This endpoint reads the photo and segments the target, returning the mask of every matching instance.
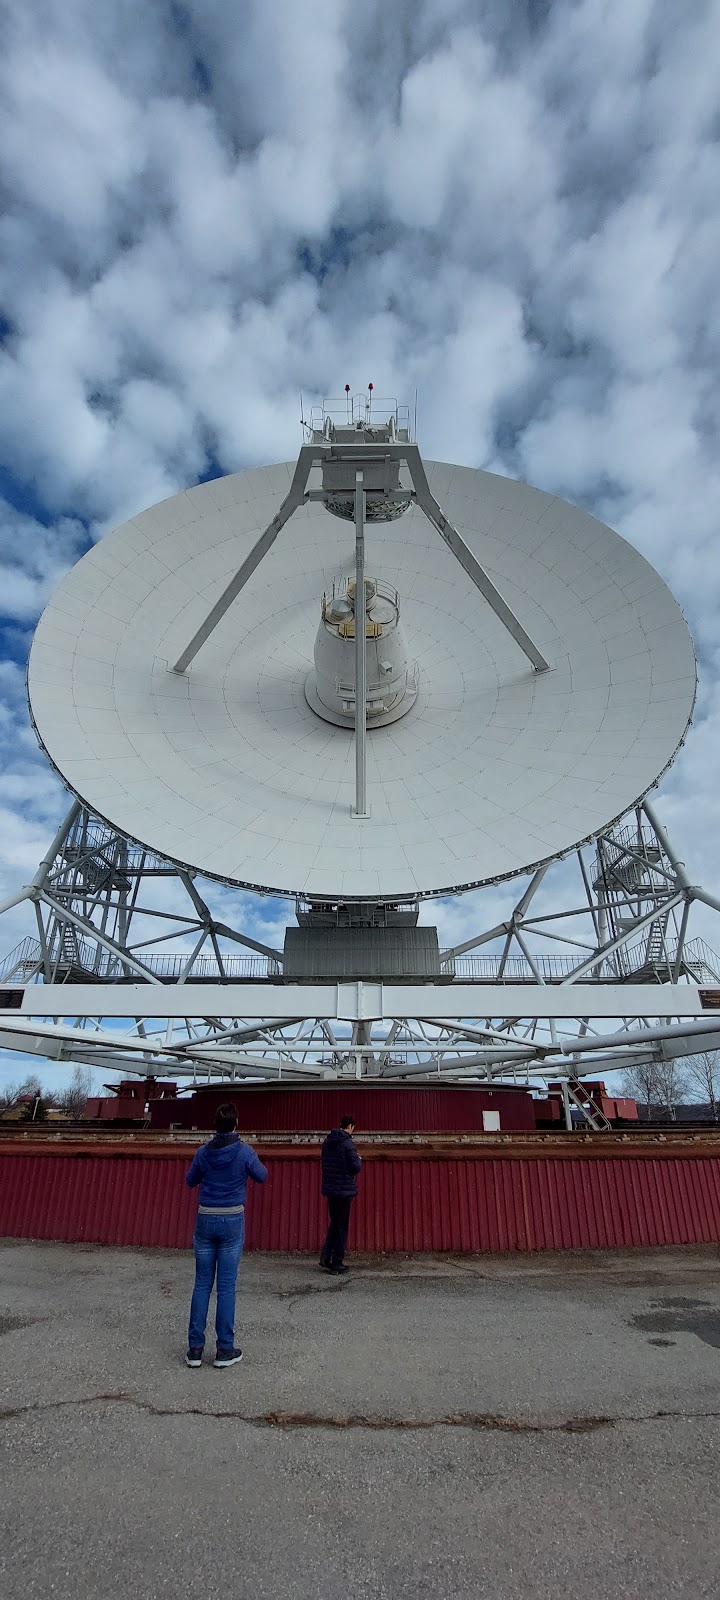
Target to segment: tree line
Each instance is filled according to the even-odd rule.
[[[622,1075],[621,1090],[624,1096],[634,1099],[642,1106],[655,1108],[674,1120],[678,1106],[687,1102],[708,1105],[712,1121],[720,1118],[720,1052],[714,1051],[659,1062],[640,1064],[626,1070]],[[23,1120],[45,1121],[51,1108],[61,1109],[72,1121],[82,1118],[86,1099],[94,1093],[93,1073],[88,1067],[76,1066],[69,1086],[58,1092],[45,1088],[36,1074],[29,1074],[22,1083],[0,1085],[0,1113],[23,1102]]]
[[[674,1120],[678,1106],[685,1103],[701,1103],[709,1107],[712,1120],[717,1121],[720,1109],[720,1051],[700,1052],[692,1056],[636,1065],[624,1071],[622,1082],[623,1094],[636,1100],[640,1105],[657,1108],[667,1114],[669,1120]]]
[[[0,1084],[0,1113],[22,1104],[22,1120],[38,1122],[47,1120],[50,1109],[59,1109],[72,1120],[82,1119],[86,1100],[93,1093],[94,1085],[92,1072],[88,1067],[76,1066],[70,1084],[60,1091],[54,1091],[44,1087],[36,1074],[29,1074],[22,1082]]]

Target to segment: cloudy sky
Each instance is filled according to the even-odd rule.
[[[424,454],[520,477],[589,508],[629,538],[656,565],[683,605],[697,644],[701,686],[693,733],[661,792],[659,808],[694,878],[719,893],[720,668],[719,403],[720,0],[374,0],[306,6],[284,0],[154,0],[35,0],[25,7],[3,1],[0,105],[4,208],[0,228],[0,738],[0,896],[32,873],[63,812],[63,793],[36,748],[25,705],[24,668],[35,619],[64,569],[112,525],[184,486],[243,466],[294,457],[299,444],[299,390],[310,398],[365,387],[419,401],[418,434]],[[442,935],[461,938],[481,915],[469,899],[439,909]],[[247,908],[248,926],[279,932],[283,907]],[[0,956],[31,926],[24,911],[3,920]],[[695,928],[720,947],[710,912]]]

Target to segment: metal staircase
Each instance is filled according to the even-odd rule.
[[[38,973],[42,964],[40,941],[29,936],[15,946],[0,963],[0,983],[26,983]]]
[[[612,1125],[599,1106],[594,1102],[591,1092],[577,1079],[569,1079],[567,1085],[568,1097],[572,1106],[580,1111],[585,1121],[593,1131],[612,1131]]]
[[[658,972],[663,966],[666,970],[668,966],[664,935],[665,930],[662,922],[658,922],[651,924],[648,935],[646,951],[646,965],[652,971]]]
[[[715,984],[720,983],[720,958],[701,937],[686,943],[684,952],[685,962],[685,968],[691,978],[699,984]]]

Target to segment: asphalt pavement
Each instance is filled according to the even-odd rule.
[[[0,1241],[0,1591],[6,1600],[175,1596],[195,1600],[217,1589],[235,1600],[338,1600],[473,1596],[505,1600],[547,1596],[717,1597],[720,1554],[717,1507],[720,1454],[720,1251],[714,1248],[502,1257],[379,1257],[356,1259],[346,1279],[328,1278],[308,1257],[248,1255],[240,1267],[237,1334],[245,1360],[226,1372],[205,1366],[192,1372],[182,1364],[193,1263],[189,1253]]]

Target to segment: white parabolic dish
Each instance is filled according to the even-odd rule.
[[[368,731],[368,820],[354,819],[354,733],[320,720],[304,698],[324,590],[354,570],[354,528],[312,501],[296,512],[184,676],[169,670],[289,490],[293,464],[244,471],[178,494],[132,519],[97,544],[64,579],[40,619],[31,651],[28,684],[32,715],[43,748],[70,788],[119,832],[182,864],[223,881],[280,894],[361,899],[429,896],[508,878],[571,850],[624,814],[669,765],[688,728],[695,694],[695,658],[686,620],[663,581],[641,555],[601,522],[548,493],[482,471],[426,462],[431,490],[547,659],[552,670],[536,674],[427,519],[414,507],[396,520],[367,526],[366,572],[396,587],[411,659],[419,665],[417,702],[399,723]]]

